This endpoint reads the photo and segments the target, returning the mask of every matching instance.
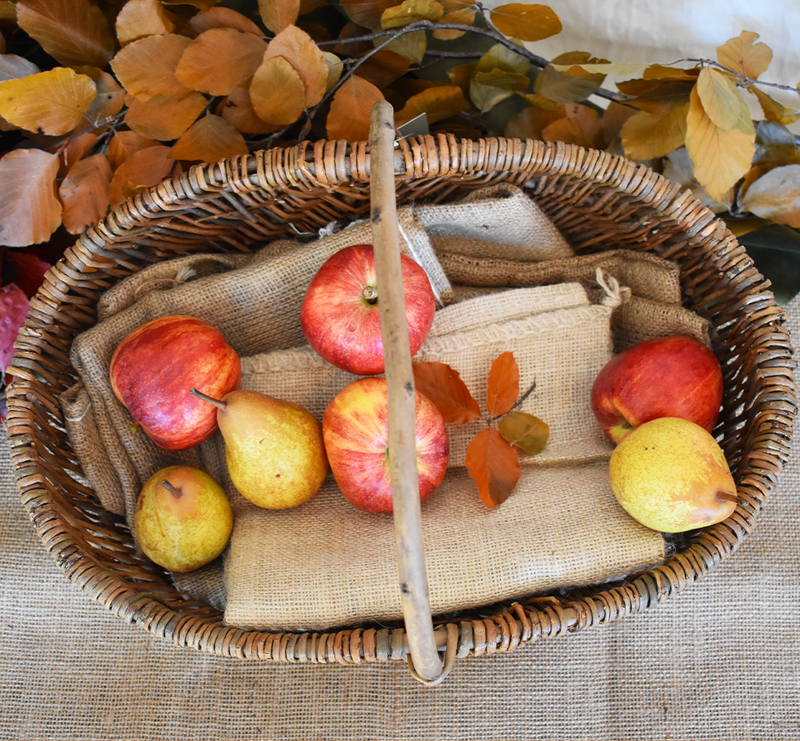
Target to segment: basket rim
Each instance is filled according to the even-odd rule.
[[[134,260],[131,248],[112,244],[125,235],[133,242],[145,232],[151,219],[180,208],[186,199],[211,200],[258,191],[273,194],[290,191],[345,190],[353,183],[369,183],[368,143],[321,140],[239,156],[210,165],[199,165],[131,198],[85,232],[48,273],[22,327],[9,373],[14,377],[8,389],[8,437],[18,494],[40,540],[67,578],[116,615],[178,645],[229,656],[270,661],[353,664],[407,659],[408,647],[404,627],[334,626],[329,631],[311,632],[248,630],[223,625],[213,607],[185,602],[183,613],[174,608],[173,595],[141,592],[98,560],[75,533],[77,525],[65,513],[60,493],[48,480],[48,459],[60,452],[37,449],[35,431],[59,426],[42,415],[58,417],[56,364],[69,360],[58,349],[58,335],[76,331],[75,322],[60,307],[78,308],[91,321],[91,300],[71,290],[73,276],[97,271],[99,282],[113,277],[113,264]],[[785,312],[776,304],[765,281],[724,223],[690,194],[651,169],[617,155],[560,143],[497,138],[472,141],[443,134],[401,140],[394,156],[398,183],[427,184],[456,178],[482,180],[509,175],[535,183],[533,195],[563,175],[589,186],[603,185],[655,209],[706,254],[719,272],[741,281],[750,292],[735,305],[748,321],[759,323],[752,346],[763,358],[754,376],[759,387],[757,413],[752,421],[753,449],[739,483],[741,504],[728,520],[699,532],[687,548],[670,556],[664,564],[596,589],[578,589],[485,608],[486,615],[445,617],[436,626],[437,645],[454,657],[506,652],[526,643],[603,624],[656,605],[698,580],[735,552],[751,530],[789,455],[797,403],[792,346],[785,325]],[[98,518],[97,529],[125,527],[117,518]],[[43,346],[51,357],[40,357]]]

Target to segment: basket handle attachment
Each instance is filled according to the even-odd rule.
[[[395,139],[394,110],[387,101],[381,100],[372,105],[370,121],[370,212],[376,269],[376,280],[379,296],[379,311],[388,395],[389,458],[401,602],[409,648],[408,661],[414,677],[427,684],[441,681],[451,666],[445,667],[439,657],[433,628],[422,534],[415,436],[415,392],[402,283],[395,189],[394,154]]]

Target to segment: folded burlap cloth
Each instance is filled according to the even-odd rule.
[[[440,304],[430,335],[414,359],[447,362],[458,370],[483,409],[489,364],[500,352],[513,351],[521,370],[521,388],[536,380],[536,390],[522,406],[550,424],[551,441],[539,457],[523,457],[523,473],[514,495],[497,509],[486,509],[463,465],[465,446],[483,422],[449,427],[452,464],[442,485],[422,507],[431,601],[436,612],[466,608],[546,589],[613,579],[663,561],[666,546],[663,537],[638,525],[619,508],[608,487],[606,459],[610,452],[587,404],[592,380],[614,350],[645,337],[680,332],[708,341],[708,326],[681,308],[676,266],[658,258],[625,251],[576,258],[554,227],[519,189],[504,187],[478,193],[463,204],[400,209],[401,247],[427,270]],[[115,346],[132,328],[159,315],[193,313],[218,327],[243,358],[242,386],[301,403],[319,418],[336,391],[355,378],[322,361],[306,344],[299,326],[299,307],[308,282],[325,259],[345,245],[371,241],[369,224],[357,224],[304,244],[286,241],[273,242],[254,255],[194,255],[150,266],[113,287],[100,301],[98,324],[74,340],[72,361],[82,380],[61,397],[67,428],[85,474],[104,506],[127,517],[129,525],[141,484],[162,466],[183,462],[206,469],[226,486],[236,514],[231,544],[221,559],[189,575],[173,575],[177,586],[188,594],[226,610],[226,620],[234,625],[280,629],[322,629],[369,620],[391,620],[401,617],[392,517],[363,513],[345,502],[330,475],[318,495],[300,507],[278,512],[259,509],[242,498],[230,483],[224,461],[224,443],[218,433],[200,446],[181,452],[160,450],[139,430],[111,392],[107,368]],[[486,252],[481,253],[481,231],[475,224],[489,224]],[[467,234],[464,243],[458,241],[459,222]],[[513,259],[502,258],[505,238]],[[602,268],[603,285],[596,284],[596,268]]]

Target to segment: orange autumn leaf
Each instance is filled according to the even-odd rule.
[[[265,26],[276,35],[296,22],[300,11],[300,0],[258,0],[258,7],[261,18]]]
[[[603,135],[602,124],[602,119],[599,113],[592,108],[581,104],[569,104],[565,106],[566,116],[555,121],[544,128],[542,132],[542,138],[546,141],[551,142],[560,141],[588,148],[602,148]]]
[[[185,34],[195,37],[212,28],[231,28],[242,32],[255,34],[257,36],[262,36],[262,31],[253,21],[235,10],[224,7],[215,7],[199,12],[191,17],[183,30]]]
[[[96,125],[105,119],[121,112],[125,105],[125,91],[110,74],[95,67],[85,66],[75,68],[76,72],[89,76],[95,82],[96,96],[86,114],[87,119]]]
[[[89,0],[19,0],[16,4],[17,22],[22,30],[39,43],[44,50],[64,66],[87,65],[103,68],[112,57],[114,50],[114,39],[102,10]]]
[[[318,104],[326,92],[328,73],[328,66],[319,47],[307,33],[296,26],[290,25],[275,36],[269,43],[264,56],[264,62],[274,57],[282,57],[292,65],[302,81],[305,93],[305,106],[309,107]]]
[[[473,25],[477,11],[474,5],[474,0],[440,0],[444,13],[440,21],[443,24],[455,24],[469,26]],[[433,37],[439,40],[450,40],[461,37],[465,32],[453,29],[440,29],[433,32]]]
[[[60,158],[59,177],[64,177],[74,165],[80,161],[98,141],[99,137],[98,133],[90,131],[70,139],[66,147],[58,153]]]
[[[172,148],[170,158],[193,161],[198,160],[210,163],[248,153],[247,145],[241,134],[229,123],[219,116],[213,115],[206,115],[193,124],[178,140]]]
[[[381,18],[384,11],[389,8],[399,4],[397,0],[340,0],[341,7],[348,17],[352,21],[360,26],[376,31],[381,29]]]
[[[376,101],[384,99],[383,93],[375,86],[358,76],[353,76],[342,84],[334,95],[326,122],[327,136],[330,140],[342,139],[350,141],[368,140],[369,136],[371,108]]]
[[[59,156],[35,149],[18,149],[5,154],[0,160],[0,245],[18,247],[41,243],[47,240],[61,223],[61,205],[56,195],[56,178],[59,167]]]
[[[462,89],[456,86],[439,86],[430,88],[410,97],[403,108],[395,114],[395,125],[400,126],[424,113],[429,125],[463,112],[466,104]]]
[[[404,27],[416,21],[425,20],[435,22],[439,21],[444,14],[444,7],[436,0],[404,0],[399,4],[388,8],[382,13],[381,24],[383,29],[388,29]]]
[[[684,145],[687,127],[688,104],[675,108],[666,115],[653,114],[646,111],[638,111],[625,121],[620,131],[622,143],[626,156],[638,160],[647,160],[664,156]]]
[[[512,494],[521,474],[521,469],[518,455],[514,447],[494,428],[485,428],[475,435],[466,449],[465,464],[469,474],[476,482],[481,499],[487,507],[492,508],[500,505]]]
[[[490,21],[503,35],[529,42],[542,40],[560,33],[562,29],[561,21],[553,10],[548,6],[536,4],[518,3],[513,3],[495,7],[490,12]]]
[[[268,43],[258,36],[233,29],[212,28],[202,33],[186,47],[175,72],[176,78],[185,85],[195,90],[212,95],[228,95],[237,84],[252,77],[262,62]]]
[[[258,117],[271,124],[278,126],[290,125],[299,119],[304,110],[306,98],[303,82],[292,64],[281,56],[265,59],[254,75],[250,87],[250,97],[253,108]]]
[[[206,107],[208,101],[201,93],[193,91],[188,95],[175,100],[158,104],[143,102],[131,96],[125,116],[125,122],[134,132],[147,139],[153,139],[163,141],[170,141],[179,137],[190,127]]]
[[[119,81],[129,93],[144,102],[157,103],[183,97],[192,91],[175,77],[175,71],[185,49],[192,41],[187,38],[173,33],[146,37],[133,42],[122,48],[111,61],[111,66]]]
[[[133,131],[117,131],[114,135],[109,144],[107,155],[110,165],[114,171],[121,165],[129,159],[137,152],[143,149],[154,146],[158,146],[158,141],[146,138]]]
[[[717,60],[720,64],[729,69],[751,79],[757,79],[769,66],[772,60],[773,53],[769,46],[761,42],[753,43],[759,38],[759,34],[743,30],[739,36],[729,40],[723,45],[717,48]]]
[[[428,398],[437,407],[446,423],[461,424],[469,423],[480,416],[480,408],[457,371],[446,364],[437,362],[419,362],[412,365],[415,385],[418,391]]]
[[[117,15],[115,23],[117,38],[121,46],[125,45],[140,38],[151,35],[169,34],[175,32],[175,26],[161,3],[156,0],[128,0]]]
[[[157,185],[173,173],[177,165],[176,161],[169,158],[170,147],[160,145],[142,149],[131,156],[128,160],[118,167],[110,184],[110,205],[115,208],[126,200],[149,187]]]
[[[59,195],[63,208],[62,220],[65,227],[70,234],[79,234],[88,227],[95,224],[105,215],[109,205],[109,189],[112,176],[112,171],[107,158],[102,154],[96,154],[78,162],[70,171],[59,187]]]
[[[520,376],[518,364],[512,352],[504,352],[493,361],[488,378],[487,401],[487,411],[494,416],[505,414],[512,408],[519,395],[519,384]]]
[[[237,85],[218,107],[216,113],[228,122],[238,131],[244,134],[266,134],[274,132],[279,127],[269,123],[258,117],[253,107],[248,85]]]

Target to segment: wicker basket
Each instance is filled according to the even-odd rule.
[[[124,520],[104,510],[85,481],[64,429],[58,396],[77,380],[68,358],[72,339],[95,322],[98,297],[112,285],[149,264],[201,249],[205,251],[249,251],[277,238],[311,236],[331,221],[364,218],[370,206],[370,159],[368,142],[318,141],[201,166],[134,197],[86,232],[47,275],[19,336],[8,395],[8,433],[18,490],[38,535],[67,578],[116,615],[176,644],[226,656],[273,661],[356,664],[407,659],[409,652],[408,628],[364,625],[318,633],[278,633],[243,630],[224,626],[220,610],[182,597],[162,570],[138,556]],[[694,533],[665,564],[616,583],[487,607],[436,621],[434,635],[447,670],[456,657],[508,652],[519,645],[600,625],[654,606],[702,577],[735,550],[752,529],[788,455],[796,404],[792,353],[783,313],[745,252],[721,221],[680,188],[651,170],[617,156],[567,145],[505,139],[461,140],[442,134],[402,140],[394,150],[397,202],[446,202],[492,183],[509,182],[524,188],[553,221],[579,255],[619,247],[655,253],[680,264],[684,305],[710,320],[717,330],[726,391],[717,431],[738,485],[740,504],[728,521]]]

